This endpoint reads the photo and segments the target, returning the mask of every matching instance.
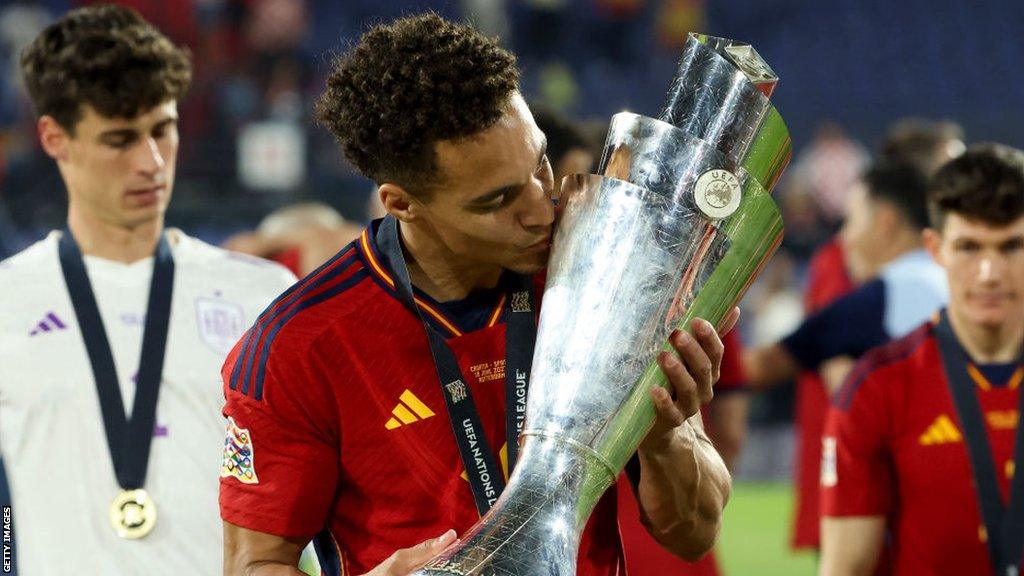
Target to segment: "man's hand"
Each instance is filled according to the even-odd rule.
[[[412,547],[398,550],[379,565],[363,576],[406,576],[427,563],[430,559],[439,554],[452,544],[458,542],[455,530],[449,530],[439,537],[427,540]]]
[[[655,450],[670,443],[675,436],[676,430],[713,398],[713,386],[719,377],[724,347],[721,338],[733,328],[739,317],[739,308],[734,308],[722,322],[722,327],[718,333],[710,323],[702,319],[695,319],[691,325],[693,336],[682,330],[675,330],[668,339],[677,353],[661,352],[658,357],[658,362],[669,381],[669,390],[659,387],[650,391],[657,411],[654,425],[641,445],[643,450]]]

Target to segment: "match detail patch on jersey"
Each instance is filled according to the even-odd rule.
[[[926,446],[961,442],[962,436],[956,426],[948,416],[944,414],[936,418],[936,419],[919,438],[919,441],[922,446]]]
[[[407,389],[401,394],[399,402],[392,411],[393,417],[388,420],[385,424],[386,430],[392,430],[399,427],[435,416],[434,412],[414,394]]]
[[[224,448],[221,477],[233,477],[245,484],[259,484],[254,465],[254,449],[251,435],[248,430],[237,426],[233,418],[229,418]]]
[[[832,487],[836,486],[838,482],[837,467],[837,440],[833,437],[824,437],[822,440],[823,446],[821,468],[821,485],[825,487]]]

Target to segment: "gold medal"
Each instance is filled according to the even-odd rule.
[[[140,539],[149,534],[155,526],[157,515],[155,503],[143,489],[123,490],[112,502],[109,513],[111,524],[118,536],[127,539]]]

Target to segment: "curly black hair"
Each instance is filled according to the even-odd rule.
[[[998,226],[1008,225],[1024,215],[1024,152],[1008,146],[999,144],[980,144],[971,147],[962,155],[944,165],[932,180],[929,195],[929,208],[931,223],[934,228],[940,230],[948,213],[957,213],[966,218]]]
[[[22,52],[21,71],[29,94],[38,114],[51,116],[65,129],[73,134],[75,126],[84,113],[83,105],[88,104],[105,117],[131,118],[163,102],[182,99],[191,85],[192,70],[188,52],[176,46],[133,10],[121,6],[103,5],[73,10],[41,32]]]
[[[511,96],[518,88],[519,75],[514,55],[470,27],[450,22],[432,12],[396,20],[390,24],[374,26],[348,52],[335,58],[325,91],[316,104],[317,117],[337,138],[347,158],[364,174],[378,183],[393,182],[414,193],[427,194],[440,180],[434,149],[436,141],[464,138],[487,129],[499,120]]]

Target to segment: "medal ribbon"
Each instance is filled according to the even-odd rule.
[[[145,320],[142,348],[131,418],[127,418],[111,349],[80,250],[71,233],[65,228],[59,243],[60,264],[88,355],[100,402],[107,442],[118,483],[125,490],[141,488],[146,477],[150,449],[154,433],[157,400],[162,377],[170,315],[175,265],[166,235],[161,233],[156,249]]]
[[[1024,473],[1019,469],[1024,461],[1024,427],[1019,422],[1016,431],[1014,458],[1015,473],[1012,479],[1009,504],[1004,507],[1001,501],[996,469],[985,429],[983,414],[975,392],[975,386],[968,373],[967,360],[950,324],[947,311],[943,310],[939,321],[935,328],[935,334],[950,390],[961,424],[974,477],[975,489],[987,534],[987,544],[996,576],[1015,576],[1019,574],[1021,557],[1024,552]],[[1020,394],[1018,414],[1024,413],[1024,394]],[[1017,363],[1024,364],[1024,352]]]
[[[412,287],[399,240],[397,219],[389,215],[380,223],[379,232],[382,241],[378,245],[397,277],[395,285],[401,302],[418,316],[426,332],[436,371],[445,400],[450,422],[469,481],[478,512],[481,516],[491,507],[505,486],[501,470],[487,440],[473,397],[459,366],[455,355],[446,342],[446,338],[430,325],[415,303]],[[513,293],[506,300],[506,362],[505,366],[506,430],[510,473],[518,451],[518,440],[525,417],[525,404],[536,333],[536,324],[533,309],[532,279],[528,276],[513,275]]]

